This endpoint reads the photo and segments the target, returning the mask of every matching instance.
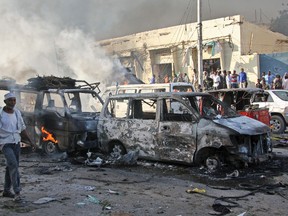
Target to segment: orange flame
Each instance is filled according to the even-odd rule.
[[[43,134],[43,141],[51,141],[56,144],[57,143],[59,142],[53,137],[53,135],[46,130],[45,130],[43,126],[41,129],[41,131]]]

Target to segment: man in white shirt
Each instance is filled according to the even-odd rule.
[[[282,88],[286,90],[288,90],[288,72],[286,72],[283,77],[282,80]]]
[[[217,71],[214,71],[213,82],[213,87],[215,90],[218,89],[219,85],[221,80],[219,75],[218,75]]]
[[[231,71],[228,71],[227,73],[226,80],[226,84],[228,89],[232,88],[231,87]]]
[[[12,93],[6,93],[4,97],[5,106],[0,110],[0,147],[6,160],[6,167],[4,188],[3,192],[3,196],[6,197],[14,198],[15,201],[21,201],[20,193],[21,189],[20,185],[19,166],[20,147],[21,135],[26,137],[30,142],[33,148],[35,148],[35,144],[32,144],[31,140],[28,136],[26,131],[26,127],[20,112],[18,109],[14,108],[16,104],[16,96]],[[12,186],[15,195],[10,191]]]

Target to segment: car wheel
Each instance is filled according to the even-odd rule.
[[[214,156],[210,156],[206,158],[205,163],[205,164],[209,171],[213,171],[211,172],[215,171],[220,168],[221,164],[220,160],[219,159],[215,154]]]
[[[112,142],[111,144],[110,142],[108,153],[113,154],[125,155],[126,154],[126,150],[122,144],[118,142]]]
[[[272,115],[271,118],[270,122],[271,124],[272,133],[279,134],[284,133],[286,128],[286,125],[282,117],[281,117],[277,115]]]
[[[50,141],[45,141],[47,142],[43,142],[42,145],[42,149],[44,153],[50,155],[48,154],[53,154],[58,152],[58,149],[57,144],[54,143]]]

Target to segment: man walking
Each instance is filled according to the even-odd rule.
[[[21,201],[20,193],[21,189],[20,185],[19,166],[20,147],[21,135],[28,139],[33,148],[35,148],[27,134],[25,129],[26,127],[20,112],[18,109],[14,108],[16,104],[16,96],[12,93],[8,93],[4,95],[4,100],[5,106],[0,109],[0,148],[2,151],[6,160],[6,165],[5,180],[4,187],[3,196],[6,197],[14,198],[15,201]],[[15,195],[10,191],[12,186]]]

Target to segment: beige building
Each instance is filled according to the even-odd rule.
[[[196,80],[195,74],[197,67],[197,22],[188,24],[148,31],[122,37],[99,41],[100,46],[107,51],[109,55],[119,58],[124,67],[130,68],[135,75],[147,84],[154,73],[161,83],[166,73],[172,80],[175,74],[183,73],[187,73],[190,79]],[[203,69],[209,71],[219,68],[222,70],[236,70],[238,74],[242,66],[247,73],[249,80],[249,85],[253,86],[259,74],[259,54],[283,52],[288,52],[288,38],[282,34],[273,32],[244,20],[243,16],[237,15],[202,22],[203,44]]]

